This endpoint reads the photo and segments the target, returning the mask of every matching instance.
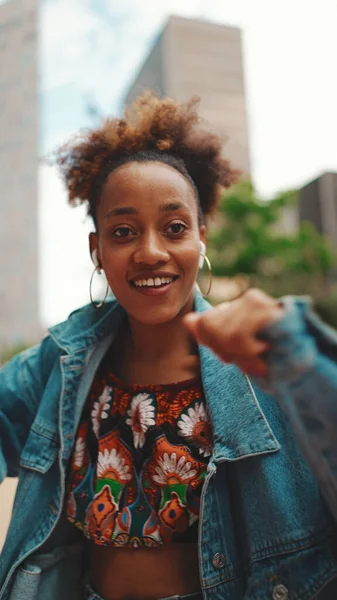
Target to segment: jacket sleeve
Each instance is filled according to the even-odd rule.
[[[48,336],[37,346],[31,348],[17,355],[0,369],[0,483],[6,476],[17,476],[19,468],[20,457],[31,426],[34,420],[49,372],[53,364],[53,356],[55,352],[54,343]]]
[[[309,301],[289,297],[284,299],[285,316],[264,331],[262,337],[271,343],[271,348],[267,355],[267,360],[269,367],[269,376],[267,381],[258,380],[257,384],[274,395],[289,418],[302,450],[318,482],[332,513],[337,521],[337,332],[326,325],[312,312]]]

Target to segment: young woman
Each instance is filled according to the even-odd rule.
[[[125,119],[112,120],[62,149],[58,158],[72,202],[86,202],[96,230],[90,236],[90,250],[97,272],[103,270],[116,300],[78,310],[64,323],[53,328],[42,344],[16,357],[2,369],[0,379],[0,477],[19,475],[19,483],[10,527],[1,558],[0,600],[109,600],[181,598],[192,600],[336,599],[337,589],[336,527],[320,495],[318,486],[295,442],[289,423],[275,401],[256,387],[237,367],[223,363],[205,346],[198,346],[192,333],[197,334],[187,316],[191,312],[201,313],[211,308],[195,289],[199,265],[204,260],[206,237],[204,220],[215,206],[222,187],[230,186],[236,175],[222,157],[220,139],[200,129],[193,105],[181,106],[170,100],[145,96]],[[222,328],[218,321],[213,345],[208,336],[207,342],[218,354]],[[265,340],[252,340],[256,356],[268,348]],[[280,309],[274,301],[269,321],[280,317]],[[224,351],[229,353],[224,332]]]

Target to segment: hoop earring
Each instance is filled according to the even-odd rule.
[[[103,300],[99,302],[95,302],[93,299],[92,294],[92,284],[94,276],[96,272],[100,275],[101,275],[101,269],[99,265],[97,265],[94,270],[91,276],[89,288],[89,292],[91,304],[97,309],[101,308],[105,303],[109,290],[109,286],[107,283],[107,287],[105,295]]]
[[[204,255],[204,259],[207,265],[209,272],[209,283],[208,288],[206,293],[202,293],[203,297],[207,297],[210,293],[212,287],[213,277],[212,268],[211,263],[209,259],[206,255]]]

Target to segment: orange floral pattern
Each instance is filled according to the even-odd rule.
[[[68,474],[65,510],[68,519],[83,531],[85,535],[97,544],[134,547],[155,547],[181,538],[198,519],[200,504],[200,496],[208,461],[212,448],[212,430],[200,381],[196,379],[169,385],[125,385],[109,371],[108,357],[101,365],[93,383],[78,431]]]

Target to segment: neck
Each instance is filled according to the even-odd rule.
[[[129,356],[138,362],[155,364],[172,360],[176,363],[179,358],[194,355],[198,353],[198,347],[182,323],[182,319],[185,314],[191,310],[192,306],[182,311],[173,319],[168,322],[156,325],[151,325],[142,323],[131,318],[128,319],[128,330],[125,340]]]
[[[131,355],[138,362],[153,364],[173,359],[177,361],[178,357],[183,356],[193,355],[197,353],[197,347],[183,325],[181,317],[178,317],[168,323],[157,325],[146,325],[137,322],[129,321],[129,328],[128,343]]]

